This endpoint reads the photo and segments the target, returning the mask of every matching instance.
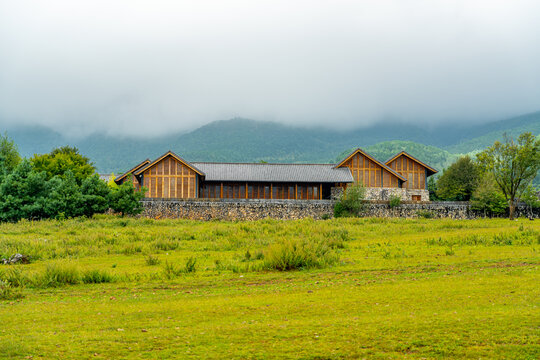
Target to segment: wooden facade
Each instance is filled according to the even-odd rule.
[[[193,198],[197,198],[198,192],[200,171],[189,165],[190,164],[171,152],[168,152],[159,158],[134,172],[135,177],[139,180],[140,185],[147,189],[145,196],[149,198],[171,198],[169,199],[180,198],[184,199]]]
[[[393,173],[386,166],[367,154],[361,150],[357,149],[340,163],[337,167],[347,167],[350,169],[355,182],[361,184],[366,187],[377,187],[396,188],[401,186],[403,179],[399,177],[399,174]]]
[[[329,199],[333,187],[345,187],[354,181],[370,188],[392,188],[425,189],[427,177],[435,173],[434,169],[403,152],[390,159],[385,165],[360,149],[357,149],[337,165],[325,164],[267,164],[190,163],[170,151],[153,161],[146,160],[115,179],[118,185],[129,180],[138,191],[142,187],[146,188],[145,198],[182,199],[198,198],[209,199],[279,199],[312,200]]]
[[[329,198],[330,191],[325,191],[329,187],[325,184],[301,183],[275,183],[253,182],[205,182],[201,185],[199,196],[201,198],[217,199],[221,198],[230,199],[289,199],[312,200],[323,199],[323,193],[325,194],[325,198]]]
[[[403,184],[403,188],[412,189],[427,189],[427,177],[437,172],[436,170],[421,162],[405,152],[401,152],[387,161],[386,165],[388,166],[406,178],[408,180]]]

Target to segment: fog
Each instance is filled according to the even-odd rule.
[[[113,135],[151,136],[177,131],[186,131],[216,120],[238,117],[273,121],[300,126],[313,125],[345,129],[392,119],[423,124],[481,122],[540,110],[540,1],[437,1],[433,0],[315,1],[234,1],[230,0],[170,1],[49,1],[0,0],[0,123],[4,128],[15,125],[45,125],[65,134],[78,135],[101,132]]]

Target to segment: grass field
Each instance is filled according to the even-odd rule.
[[[540,359],[540,221],[498,219],[465,221],[450,220],[356,219],[238,222],[206,222],[101,217],[90,220],[42,221],[0,225],[0,258],[19,252],[31,256],[31,264],[0,266],[0,357],[12,359],[68,359],[269,358],[333,359],[348,358],[427,358]]]

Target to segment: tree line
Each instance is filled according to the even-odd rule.
[[[82,216],[90,217],[95,214],[104,213],[111,209],[116,213],[132,215],[140,213],[143,209],[140,202],[145,192],[137,192],[129,182],[119,185],[112,182],[107,183],[101,180],[89,158],[80,154],[77,148],[66,146],[57,148],[46,154],[35,155],[28,159],[21,158],[16,145],[7,135],[0,135],[0,221],[14,222],[23,219],[39,219],[54,218],[59,219]]]
[[[532,185],[540,167],[540,142],[530,133],[523,133],[516,140],[505,135],[502,142],[497,141],[490,147],[479,153],[473,158],[469,156],[464,156],[458,159],[452,164],[437,178],[431,177],[428,182],[431,200],[462,201],[470,201],[474,209],[492,215],[504,213],[508,208],[510,220],[514,218],[516,204],[519,200],[531,207],[540,207],[540,202],[538,198],[538,190]]]

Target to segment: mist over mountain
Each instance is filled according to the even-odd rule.
[[[245,162],[294,162],[301,163],[318,162],[333,163],[346,152],[357,147],[364,148],[382,161],[399,150],[405,150],[441,170],[459,155],[481,149],[502,138],[503,133],[516,136],[525,131],[540,135],[540,111],[529,114],[483,124],[474,124],[469,126],[448,124],[425,127],[399,122],[381,123],[348,131],[331,130],[327,128],[291,126],[270,122],[262,122],[238,118],[214,122],[187,133],[172,134],[165,136],[144,138],[118,137],[96,134],[81,138],[69,138],[45,127],[1,127],[17,143],[21,155],[29,157],[36,153],[45,153],[58,146],[69,145],[78,147],[83,154],[90,157],[100,173],[122,172],[144,159],[156,157],[170,149],[186,159],[194,161]]]

